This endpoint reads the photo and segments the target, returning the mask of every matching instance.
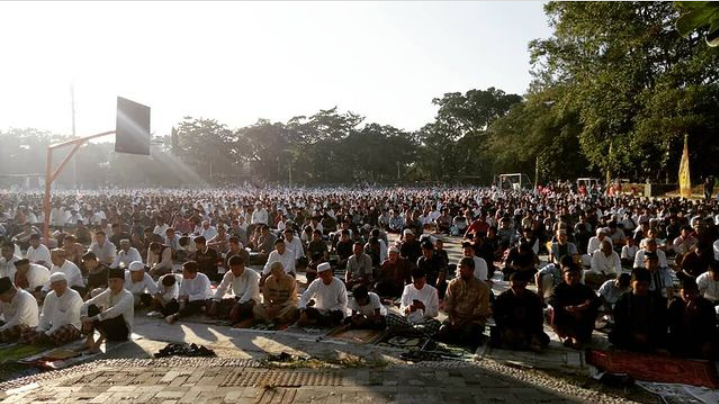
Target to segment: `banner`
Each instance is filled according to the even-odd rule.
[[[680,195],[685,198],[691,198],[692,194],[690,176],[689,160],[688,143],[688,135],[685,135],[684,148],[679,170],[679,181]]]

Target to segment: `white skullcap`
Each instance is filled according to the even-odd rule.
[[[331,266],[329,263],[323,262],[317,266],[317,272],[320,273],[326,271],[331,270]]]
[[[143,263],[139,261],[134,261],[129,265],[129,269],[131,272],[135,272],[144,271],[145,267]]]
[[[410,234],[414,234],[412,230],[408,228],[404,230],[403,234],[406,235]]]
[[[388,248],[388,252],[391,253],[399,253],[400,251],[397,247],[393,245]]]
[[[67,279],[64,273],[60,272],[54,272],[50,277],[50,283],[53,283],[61,281],[67,281]]]

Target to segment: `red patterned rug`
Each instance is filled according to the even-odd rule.
[[[672,383],[678,383],[696,386],[702,386],[715,389],[719,387],[719,381],[717,377],[715,364],[710,361],[698,361],[679,359],[639,353],[592,350],[587,353],[587,363],[591,364],[604,371],[612,373],[620,373],[627,374],[635,379],[655,382]]]

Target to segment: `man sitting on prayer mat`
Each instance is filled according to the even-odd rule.
[[[492,335],[492,343],[499,346],[505,345],[511,349],[528,349],[538,352],[549,344],[549,337],[543,330],[543,313],[541,299],[537,294],[527,289],[527,273],[516,272],[510,275],[510,288],[499,295],[494,303],[493,316],[497,325],[496,330]]]
[[[125,270],[118,268],[111,268],[108,272],[108,288],[93,298],[84,303],[81,310],[82,331],[87,337],[84,347],[93,352],[99,352],[101,344],[106,340],[111,341],[125,341],[129,338],[133,323],[134,311],[133,296],[131,292],[125,289]],[[94,333],[97,329],[101,336],[95,341]]]
[[[268,323],[272,322],[278,325],[290,324],[297,320],[298,312],[297,282],[294,277],[286,273],[281,262],[272,262],[270,269],[270,276],[266,279],[262,288],[263,300],[263,304],[256,304],[253,309],[254,318],[257,321]]]
[[[459,263],[459,277],[452,280],[448,286],[444,301],[444,309],[448,314],[448,318],[444,320],[437,337],[442,341],[475,347],[483,342],[483,333],[486,320],[490,316],[489,298],[491,291],[485,282],[474,277],[475,261],[470,257],[463,257]]]
[[[348,301],[346,288],[344,283],[339,279],[334,277],[330,264],[325,262],[318,265],[317,270],[319,279],[314,280],[303,294],[299,302],[300,314],[298,326],[308,326],[317,325],[326,327],[340,324],[346,314],[346,309]],[[314,305],[309,305],[311,299],[313,299]]]
[[[239,323],[240,321],[252,318],[254,306],[260,302],[259,289],[260,275],[252,269],[245,267],[245,262],[241,255],[237,255],[230,258],[229,262],[230,270],[224,276],[221,282],[216,289],[213,299],[208,311],[208,315],[228,319],[232,325]],[[227,292],[232,292],[232,297],[228,298],[224,298]]]
[[[7,342],[15,342],[20,338],[21,334],[38,325],[38,305],[36,299],[28,292],[22,289],[17,289],[12,283],[9,277],[4,277],[0,279],[0,315],[3,319],[0,322],[0,343]]]
[[[668,309],[669,329],[669,350],[675,355],[712,360],[717,359],[717,355],[719,346],[716,314],[712,303],[699,295],[698,287],[694,279],[688,276],[682,279],[682,288],[679,295],[670,304]]]
[[[401,300],[400,312],[404,315],[400,316],[392,313],[388,314],[387,319],[388,326],[393,333],[400,335],[423,335],[431,337],[435,335],[442,324],[436,318],[439,312],[439,299],[437,289],[426,283],[426,273],[421,268],[415,268],[412,273],[413,283],[406,285]]]
[[[212,297],[211,284],[210,279],[203,273],[199,272],[200,268],[199,264],[195,261],[188,261],[183,264],[182,269],[182,274],[183,278],[180,286],[177,313],[165,317],[165,321],[170,325],[180,318],[189,316],[203,312],[207,308],[208,300]]]
[[[553,318],[552,325],[566,346],[578,349],[585,343],[590,341],[598,311],[601,302],[594,291],[589,287],[581,283],[581,270],[577,265],[573,265],[564,270],[563,276],[564,282],[556,286],[553,291],[548,303],[553,309]]]
[[[382,304],[378,295],[373,292],[369,292],[366,286],[359,284],[352,289],[352,299],[350,299],[348,306],[351,311],[351,316],[347,319],[353,328],[364,329],[384,329],[386,326],[386,320],[387,310]]]
[[[157,292],[157,286],[153,279],[145,270],[145,265],[139,261],[132,261],[129,266],[129,270],[125,272],[125,288],[132,293],[135,307],[149,307],[152,302],[152,298]]]
[[[664,346],[667,329],[667,302],[661,295],[649,293],[650,274],[646,269],[638,268],[633,271],[631,281],[631,291],[622,295],[614,305],[613,314],[615,323],[613,329],[609,335],[609,341],[620,348],[640,352],[652,352]]]
[[[83,303],[82,298],[78,292],[68,287],[67,279],[63,273],[57,271],[49,279],[51,290],[45,298],[39,323],[36,328],[28,330],[21,335],[24,343],[41,344],[49,341],[58,346],[77,340],[81,337],[81,325],[80,316]]]

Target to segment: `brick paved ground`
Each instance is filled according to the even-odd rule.
[[[2,403],[24,403],[28,402],[99,403],[133,402],[144,403],[190,403],[197,404],[207,402],[247,403],[429,403],[434,402],[461,403],[559,403],[580,401],[476,367],[459,367],[447,369],[436,369],[425,367],[413,367],[374,369],[296,369],[292,370],[260,368],[251,365],[245,366],[222,365],[219,359],[200,364],[143,366],[139,365],[121,366],[111,363],[94,365],[75,372],[66,372],[55,378],[39,382],[30,388],[10,390],[0,395]]]

